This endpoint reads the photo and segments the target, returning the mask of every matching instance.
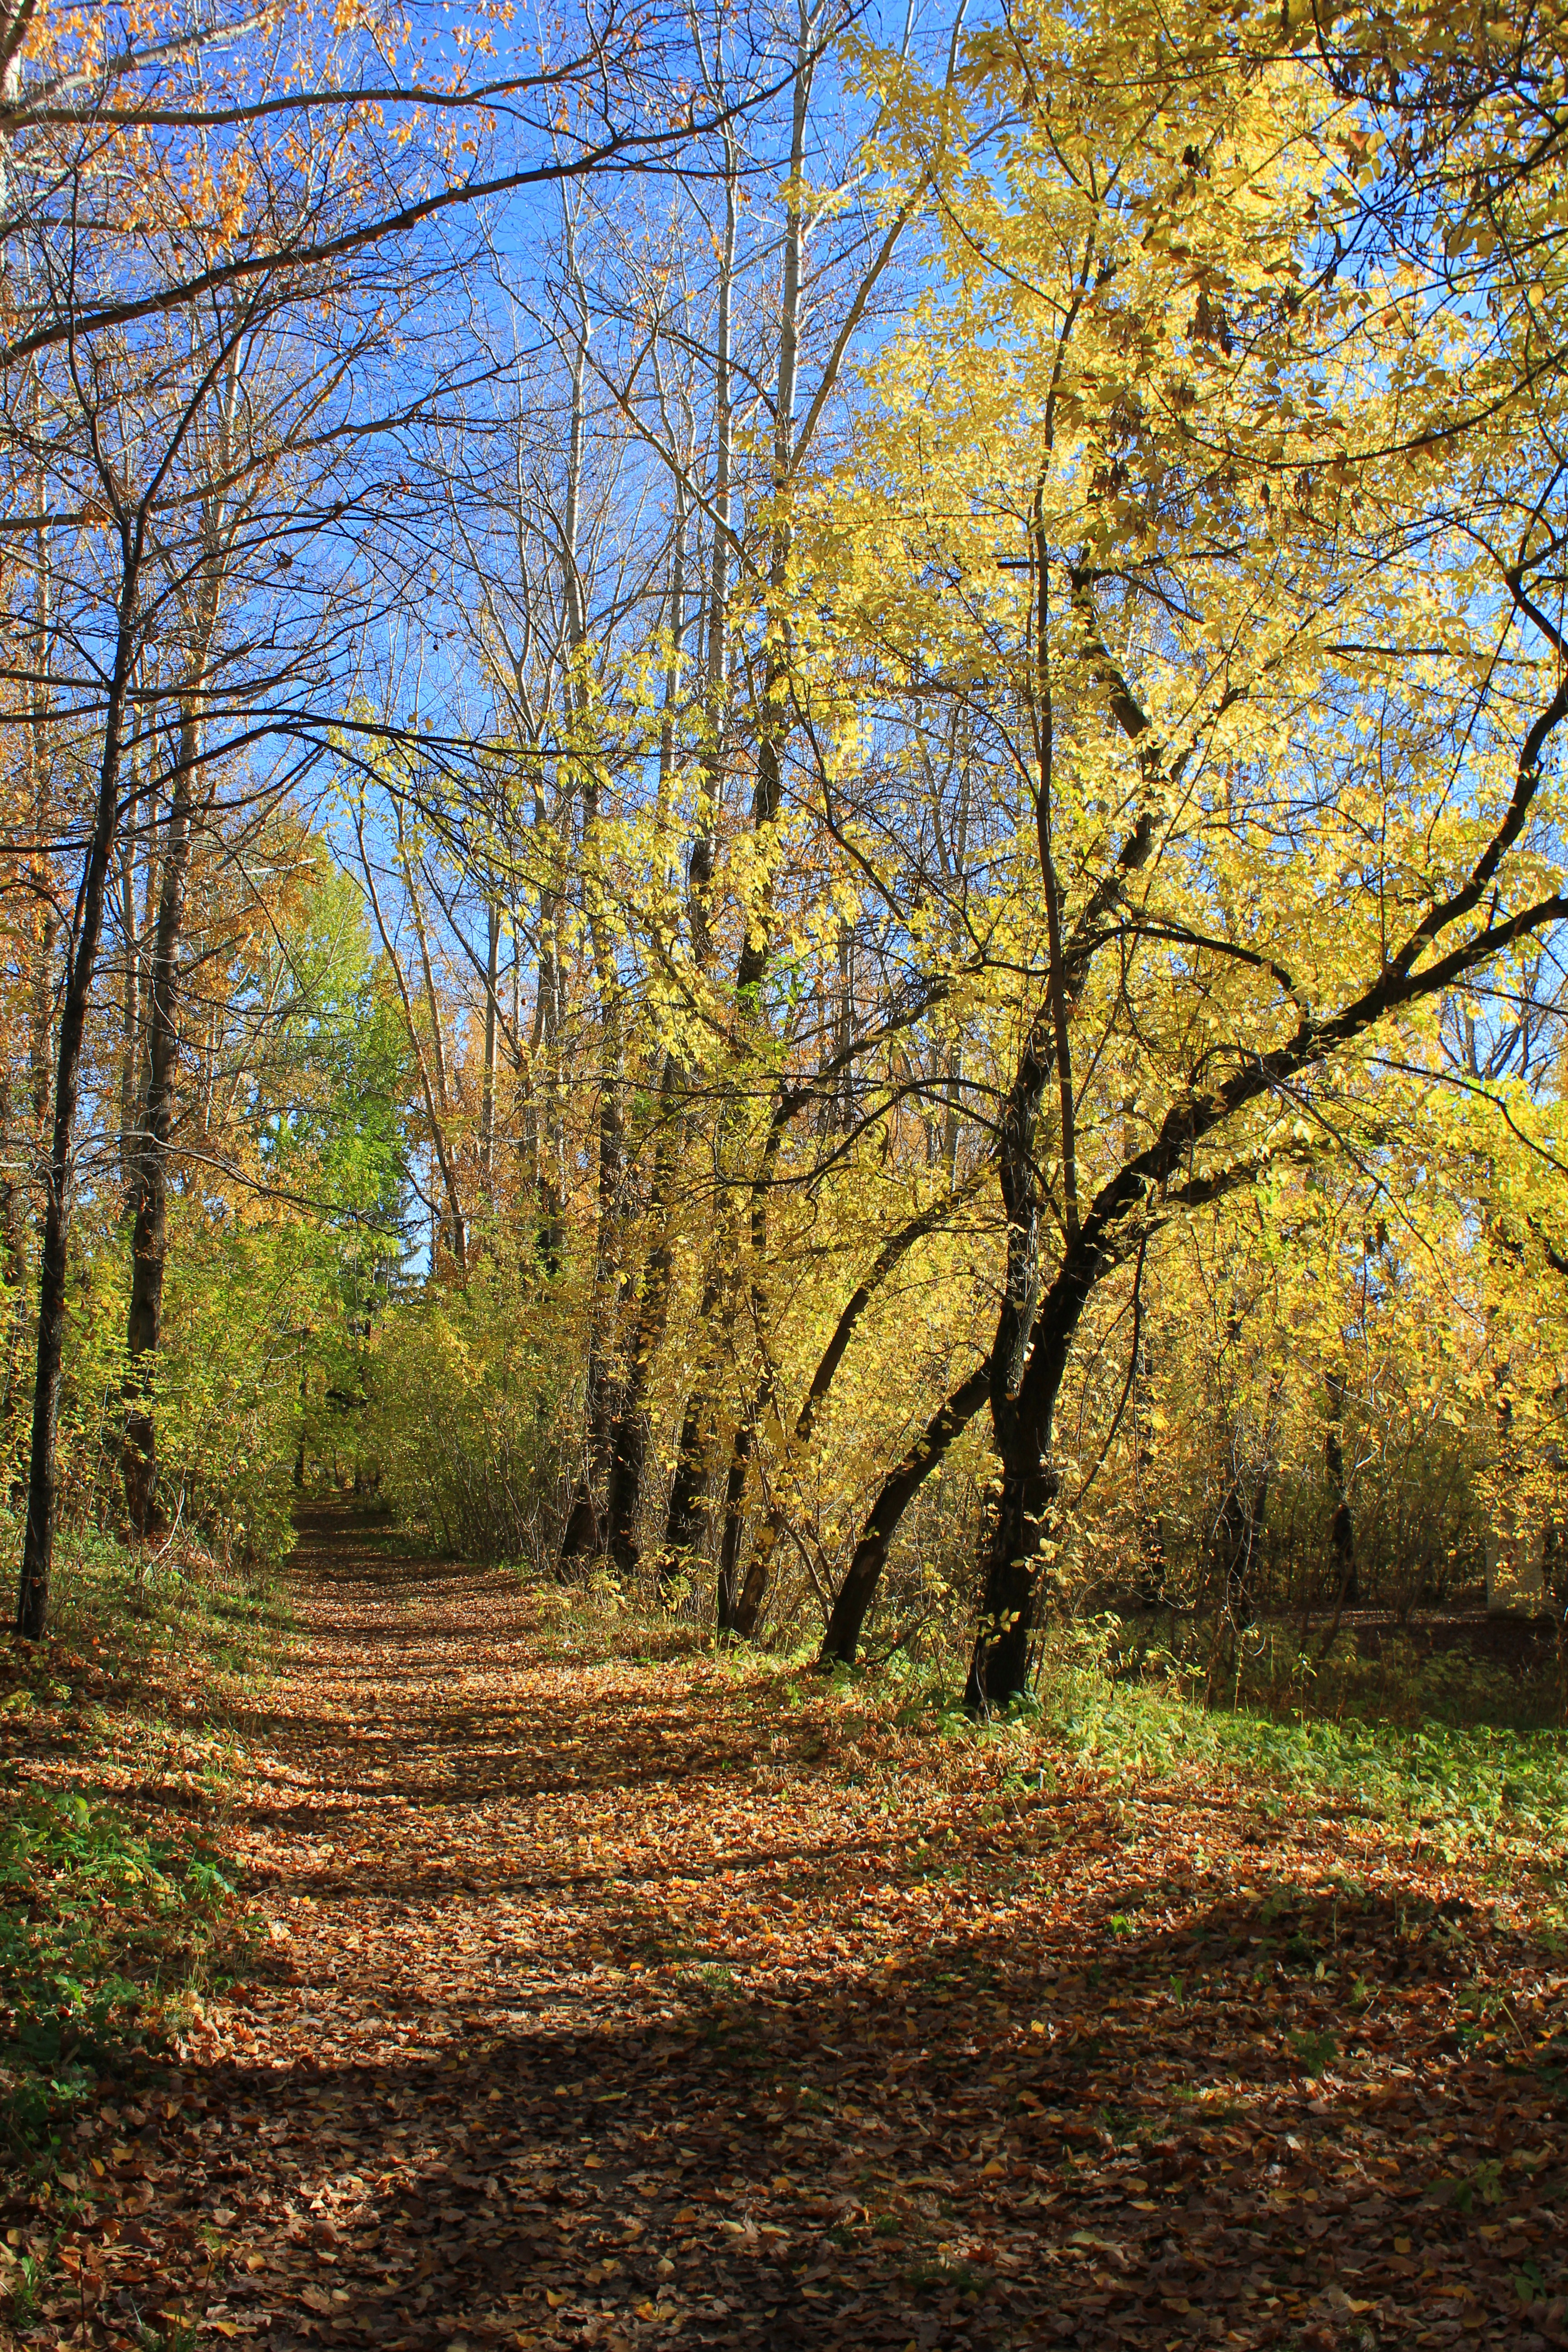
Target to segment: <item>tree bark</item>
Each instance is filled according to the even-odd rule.
[[[47,525],[40,525],[35,542],[36,586],[34,676],[27,693],[27,752],[34,844],[33,884],[41,918],[32,976],[29,1036],[32,1102],[35,1130],[41,1146],[48,1118],[54,975],[59,921],[48,857],[55,782],[51,740],[50,676],[52,655],[52,545]],[[47,510],[49,493],[40,482],[39,507]],[[37,386],[35,373],[32,387],[36,405]]]
[[[694,1325],[705,1349],[685,1405],[658,1563],[658,1580],[666,1589],[689,1570],[707,1540],[710,1484],[714,1432],[713,1375],[711,1328],[721,1293],[721,1270],[716,1266],[708,1274]]]
[[[136,1535],[144,1538],[154,1529],[158,1465],[152,1390],[162,1329],[162,1308],[167,1247],[168,1163],[180,1037],[179,967],[192,838],[192,785],[200,748],[197,698],[190,695],[182,709],[178,760],[171,788],[163,857],[158,916],[152,961],[147,1022],[147,1082],[133,1162],[132,1283],[127,1324],[127,1366],[123,1388],[125,1411],[122,1470],[128,1514]]]
[[[1157,1608],[1163,1600],[1166,1566],[1164,1519],[1152,1499],[1157,1453],[1150,1390],[1152,1376],[1152,1350],[1142,1323],[1142,1260],[1135,1294],[1135,1324],[1131,1367],[1134,1468],[1134,1513],[1139,1561],[1138,1597],[1143,1607]]]
[[[3,1304],[5,1332],[4,1365],[0,1367],[0,1451],[7,1454],[17,1411],[20,1358],[25,1328],[24,1286],[26,1277],[25,1194],[17,1174],[17,1139],[14,1126],[10,1071],[0,1066],[0,1286],[7,1295]]]
[[[56,1448],[64,1334],[73,1133],[79,1097],[81,1045],[101,934],[107,882],[115,836],[127,698],[135,653],[135,619],[145,522],[140,513],[122,524],[122,567],[114,659],[109,681],[96,803],[73,914],[55,1060],[54,1117],[51,1146],[45,1173],[45,1217],[39,1271],[37,1348],[26,1521],[18,1591],[16,1632],[28,1639],[41,1639],[47,1628],[58,1500]]]
[[[854,1664],[861,1631],[876,1595],[889,1543],[910,1502],[991,1393],[991,1368],[988,1357],[950,1394],[888,1475],[862,1529],[849,1568],[831,1612],[818,1662],[825,1667]]]
[[[617,1574],[629,1577],[638,1566],[637,1528],[642,1507],[648,1453],[647,1395],[653,1362],[666,1328],[675,1261],[668,1223],[681,1126],[678,1104],[683,1074],[674,1055],[667,1054],[660,1080],[658,1135],[649,1203],[651,1234],[624,1379],[610,1434],[605,1507],[605,1543],[611,1564]]]
[[[1355,1606],[1359,1601],[1354,1519],[1349,1498],[1343,1458],[1342,1428],[1346,1387],[1344,1378],[1331,1375],[1326,1382],[1330,1414],[1325,1429],[1324,1448],[1325,1465],[1333,1503],[1331,1535],[1336,1597],[1335,1622],[1345,1605]]]
[[[489,1209],[494,1209],[494,1157],[496,1098],[499,963],[500,930],[500,909],[493,900],[488,905],[488,942],[480,1129],[480,1164],[481,1182]]]
[[[133,839],[123,839],[119,850],[121,917],[125,955],[121,999],[121,1124],[120,1160],[121,1183],[128,1213],[133,1213],[136,1179],[136,1134],[141,1094],[140,1075],[142,1009],[141,980],[142,942],[136,902],[136,863]],[[127,827],[132,824],[138,797],[133,782],[127,814]]]
[[[1060,1479],[1048,1452],[1056,1394],[1054,1383],[1041,1415],[1017,1399],[1006,1401],[999,1412],[993,1398],[994,1433],[1001,1471],[988,1519],[984,1586],[963,1704],[973,1713],[985,1713],[1005,1705],[1026,1686],[1029,1644],[1038,1602],[1035,1563],[1038,1546],[1059,1493]]]

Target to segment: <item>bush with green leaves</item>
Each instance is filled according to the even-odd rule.
[[[367,1375],[371,1399],[361,1441],[374,1462],[382,1494],[398,1514],[451,1556],[525,1565],[537,1573],[550,1573],[571,1482],[574,1419],[569,1408],[582,1371],[580,1298],[570,1274],[550,1282],[491,1255],[472,1274],[465,1290],[432,1288],[390,1311]]]

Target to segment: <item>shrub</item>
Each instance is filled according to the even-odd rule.
[[[555,1285],[521,1281],[502,1261],[487,1259],[462,1291],[431,1288],[390,1312],[369,1371],[370,1402],[362,1432],[364,1449],[376,1465],[381,1492],[401,1518],[421,1528],[447,1553],[478,1560],[519,1562],[542,1574],[551,1572],[571,1481],[572,1403],[583,1367],[576,1296],[569,1279]]]

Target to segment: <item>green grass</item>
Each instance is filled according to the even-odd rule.
[[[137,1675],[158,1654],[174,1652],[209,1674],[250,1678],[274,1669],[287,1644],[293,1622],[283,1584],[268,1571],[229,1563],[192,1540],[142,1553],[104,1532],[66,1528],[57,1541],[50,1605],[51,1643],[86,1654],[110,1674]],[[16,1517],[0,1509],[0,1557],[13,1563],[20,1554],[21,1530]]]
[[[1094,1762],[1140,1780],[1192,1775],[1243,1780],[1258,1790],[1327,1808],[1350,1809],[1405,1827],[1426,1827],[1459,1847],[1506,1838],[1529,1845],[1559,1842],[1568,1815],[1568,1739],[1560,1729],[1517,1730],[1484,1725],[1459,1726],[1435,1719],[1416,1727],[1360,1719],[1279,1721],[1253,1708],[1208,1711],[1190,1699],[1089,1678],[1079,1671],[1044,1696],[1036,1734],[1085,1763]]]
[[[47,2137],[57,2117],[89,2091],[98,2073],[122,2067],[159,2042],[198,1986],[207,1982],[235,1890],[208,1852],[151,1838],[119,1808],[100,1798],[23,1787],[0,1795],[0,2124],[15,2147],[35,2147]]]
[[[289,1634],[290,1614],[275,1581],[228,1566],[190,1544],[146,1558],[102,1534],[63,1531],[57,1550],[49,1631],[43,1643],[9,1644],[0,1657],[0,2148],[47,2154],[62,2116],[90,2094],[97,2077],[142,2063],[176,2032],[244,1936],[231,1882],[196,1835],[149,1826],[109,1792],[115,1776],[135,1779],[177,1753],[188,1789],[219,1809],[227,1790],[233,1742],[221,1719],[238,1686],[275,1670]],[[16,1526],[0,1514],[0,1540],[13,1561],[18,1549]],[[209,1713],[219,1727],[195,1728]]]
[[[1458,1706],[1426,1712],[1421,1685],[1399,1694],[1394,1717],[1353,1709],[1326,1680],[1309,1685],[1293,1708],[1226,1689],[1220,1704],[1205,1706],[1181,1673],[1133,1677],[1116,1671],[1114,1625],[1065,1627],[1047,1647],[1034,1699],[997,1723],[975,1726],[957,1707],[955,1694],[929,1680],[911,1696],[906,1681],[899,1721],[955,1738],[1005,1740],[1016,1751],[1008,1780],[1016,1790],[1050,1789],[1064,1769],[1089,1769],[1128,1789],[1166,1783],[1242,1793],[1266,1818],[1310,1809],[1370,1817],[1418,1838],[1449,1859],[1468,1851],[1506,1866],[1526,1859],[1568,1892],[1563,1832],[1568,1828],[1568,1735],[1561,1727],[1463,1719]],[[1445,1659],[1441,1682],[1450,1699],[1465,1680],[1461,1669]]]

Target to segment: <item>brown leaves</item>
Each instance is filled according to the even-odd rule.
[[[1568,2183],[1556,2050],[1565,1979],[1505,1910],[1376,1853],[1376,1824],[1266,1826],[1229,1805],[1125,1804],[1062,1759],[1056,1797],[1005,1790],[1001,1752],[907,1739],[819,1689],[740,1679],[700,1660],[654,1675],[608,1663],[540,1663],[521,1644],[527,1602],[503,1580],[355,1556],[348,1529],[304,1563],[311,1641],[256,1722],[224,1833],[261,1919],[249,1982],[208,2016],[219,2042],[150,2100],[97,2109],[64,2176],[6,2217],[74,2258],[44,2304],[58,2341],[89,2307],[91,2340],[129,2348],[150,2310],[177,2304],[233,2341],[392,2346],[753,2343],[784,2346],[1353,2342],[1362,2328],[1395,2342],[1453,2327],[1468,2342],[1563,2341],[1559,2200]]]

